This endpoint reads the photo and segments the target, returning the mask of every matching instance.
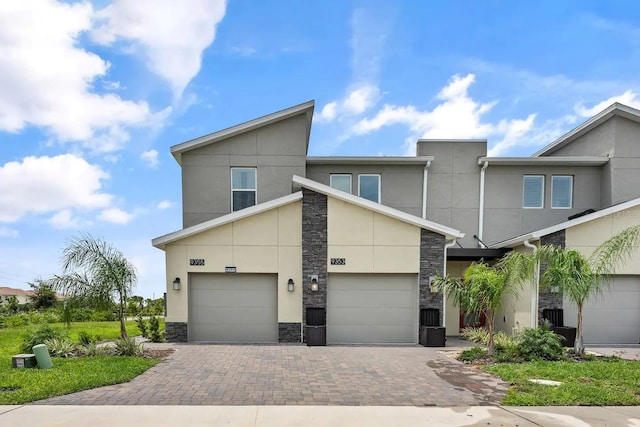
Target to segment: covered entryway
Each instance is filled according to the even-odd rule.
[[[328,278],[327,303],[327,343],[332,344],[404,344],[417,342],[418,322],[418,278],[416,274],[330,274]]]
[[[640,344],[640,278],[636,276],[618,276],[613,279],[610,289],[605,289],[601,296],[592,298],[583,309],[583,339],[586,344]],[[565,299],[564,304],[564,323],[569,326],[576,326],[577,318],[577,309],[575,305]]]
[[[277,276],[266,274],[203,274],[191,273],[189,277],[189,310],[188,337],[189,341],[249,343],[278,342],[277,304]]]

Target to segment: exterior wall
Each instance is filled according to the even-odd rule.
[[[301,324],[302,264],[302,214],[301,202],[295,202],[290,204],[224,225],[172,243],[166,246],[167,294],[167,323],[187,323],[188,316],[189,273],[224,273],[227,266],[235,266],[238,273],[278,273],[278,321],[285,324],[294,323]],[[172,283],[177,276],[182,280],[182,289],[177,291],[172,289]],[[190,266],[188,261],[193,258],[205,260],[205,266]],[[294,292],[288,292],[287,283],[290,278],[294,280],[295,286]]]
[[[496,313],[494,325],[496,331],[501,331],[510,334],[515,331],[521,330],[522,328],[536,326],[532,324],[532,306],[533,290],[535,287],[534,281],[532,280],[524,284],[516,296],[509,296],[505,298],[502,309]],[[531,254],[532,250],[524,246],[514,247],[514,251],[526,254]]]
[[[601,168],[578,166],[571,167],[555,166],[551,167],[533,166],[510,166],[491,165],[486,169],[485,182],[484,243],[491,244],[505,240],[528,232],[538,230],[567,220],[569,216],[583,211],[587,209],[601,209],[600,198]],[[573,201],[571,209],[551,209],[551,180],[553,175],[574,175],[573,186]],[[526,209],[522,208],[523,198],[523,175],[544,175],[544,209]],[[462,228],[465,232],[469,230]]]
[[[257,203],[274,199],[291,193],[291,179],[293,174],[305,176],[307,133],[307,125],[305,113],[234,137],[205,146],[182,154],[183,227],[188,227],[231,212],[231,167],[257,167]]]
[[[440,314],[439,325],[443,325],[444,307],[443,293],[430,292],[431,277],[444,274],[444,250],[445,240],[444,236],[428,230],[420,229],[420,262],[419,285],[419,308],[424,309],[435,308],[440,310]]]
[[[327,265],[327,272],[332,273],[418,273],[420,266],[420,228],[399,221],[355,205],[332,198],[328,198],[328,258],[346,258],[346,265]]]
[[[563,297],[561,292],[554,292],[548,289],[539,289],[538,298],[538,323],[540,324],[542,321],[543,310],[548,309],[558,309],[563,308]],[[565,248],[566,233],[564,229],[541,238],[541,245],[551,245],[562,248]],[[545,270],[545,265],[542,265],[539,273],[541,277]]]
[[[566,231],[566,246],[570,248],[578,250],[586,256],[590,256],[594,252],[597,247],[617,233],[631,226],[640,225],[640,207],[635,207],[569,228]],[[618,268],[615,274],[620,275],[625,275],[640,274],[640,247],[637,247],[631,257]]]
[[[330,174],[352,174],[352,194],[358,195],[358,175],[363,174],[381,174],[381,203],[416,216],[421,217],[422,205],[423,165],[388,165],[382,164],[360,165],[346,165],[342,163],[337,165],[315,164],[307,164],[307,178],[326,185],[330,185]]]
[[[303,342],[306,342],[306,314],[307,308],[326,308],[327,304],[327,227],[328,205],[327,196],[303,188],[302,215],[302,265],[303,281],[302,308]],[[317,275],[318,291],[311,291],[311,275]]]
[[[486,156],[487,150],[487,141],[442,141],[422,140],[417,143],[417,154],[421,156],[434,156],[435,160],[430,165],[428,178],[427,219],[448,226],[464,231],[465,237],[459,242],[465,247],[477,247],[478,243],[472,236],[478,234],[478,228],[480,169],[477,163],[478,157]]]

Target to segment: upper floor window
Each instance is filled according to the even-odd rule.
[[[359,185],[358,192],[359,196],[364,198],[375,202],[380,203],[381,183],[381,178],[379,174],[364,174],[359,176]]]
[[[540,175],[525,175],[523,178],[523,208],[543,208],[544,192],[544,176]]]
[[[349,193],[351,193],[352,189],[352,176],[349,174],[330,174],[330,186],[333,188]]]
[[[256,204],[257,196],[257,172],[255,168],[231,168],[231,175],[232,211],[237,211]]]
[[[551,193],[551,207],[559,209],[570,209],[572,206],[572,196],[573,176],[552,176]]]

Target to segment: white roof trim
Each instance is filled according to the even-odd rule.
[[[600,166],[607,163],[609,159],[608,157],[592,156],[555,156],[551,157],[482,157],[478,158],[478,164],[482,165],[486,162],[493,165],[514,166],[532,165],[539,166],[560,166],[564,165],[579,166]]]
[[[514,247],[523,244],[525,240],[533,241],[540,240],[541,237],[594,220],[628,209],[635,207],[640,205],[640,198],[638,198],[625,202],[570,220],[536,231],[532,232],[507,240],[490,245],[491,248],[506,247]]]
[[[315,101],[313,100],[282,110],[215,132],[175,145],[170,148],[172,154],[179,164],[181,164],[181,157],[182,153],[241,134],[272,123],[279,121],[304,113],[308,113],[307,136],[307,150],[308,148],[311,123]]]
[[[616,102],[580,125],[563,135],[559,138],[532,155],[534,157],[547,155],[566,145],[616,115],[638,122],[640,122],[640,110]]]
[[[422,165],[430,161],[434,161],[435,157],[433,156],[355,156],[333,157],[320,157],[308,156],[306,159],[307,164],[376,164],[381,163],[389,165],[417,164]]]
[[[257,214],[280,207],[284,205],[289,204],[302,199],[302,192],[297,192],[292,194],[252,206],[199,224],[152,239],[152,245],[160,249],[164,249],[166,245],[175,241],[186,238],[205,231]]]
[[[293,178],[293,183],[297,184],[303,187],[317,192],[373,211],[421,228],[427,229],[443,235],[448,239],[456,239],[464,237],[464,234],[458,230],[432,222],[384,205],[332,188],[328,186],[309,179],[294,175]]]

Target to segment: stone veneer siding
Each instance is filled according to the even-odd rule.
[[[301,323],[295,322],[280,322],[278,326],[279,328],[279,343],[301,343]]]
[[[165,338],[167,342],[187,342],[188,338],[187,323],[185,322],[165,322]]]
[[[444,250],[445,240],[444,236],[425,229],[421,229],[420,263],[419,284],[419,305],[420,309],[431,308],[436,308],[440,310],[440,325],[443,325],[443,297],[442,293],[431,293],[429,287],[429,279],[431,276],[442,275],[444,271]]]
[[[302,263],[303,281],[302,285],[303,293],[303,325],[306,326],[306,308],[326,308],[327,302],[327,256],[328,252],[327,245],[327,196],[307,189],[303,188],[302,213]],[[318,291],[311,292],[311,275],[318,275]],[[306,342],[306,330],[303,326],[303,343]]]
[[[539,293],[538,308],[538,314],[539,324],[541,324],[543,318],[542,315],[544,309],[559,309],[563,308],[563,297],[562,292],[552,292],[549,290],[540,289]],[[561,248],[565,248],[566,237],[565,230],[561,230],[554,233],[541,237],[541,245],[553,245]],[[543,264],[540,268],[540,277],[545,270],[545,266]]]

